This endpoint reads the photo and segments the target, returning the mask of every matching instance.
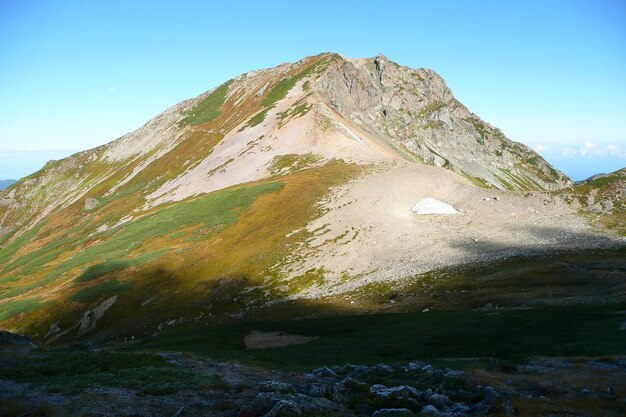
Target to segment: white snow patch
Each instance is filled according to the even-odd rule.
[[[421,198],[412,208],[411,211],[416,214],[459,214],[459,212],[451,205],[431,197]]]

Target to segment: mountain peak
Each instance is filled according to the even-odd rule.
[[[47,342],[93,334],[109,325],[144,330],[149,334],[174,318],[190,320],[244,312],[249,308],[294,297],[313,298],[352,290],[368,283],[414,277],[416,273],[472,260],[484,261],[486,253],[527,254],[529,245],[540,247],[571,245],[592,244],[602,241],[566,200],[545,192],[568,186],[569,180],[524,145],[514,142],[462,105],[435,71],[400,66],[382,57],[349,59],[330,52],[237,76],[199,96],[170,107],[134,131],[110,143],[48,164],[0,194],[0,277],[4,282],[1,304],[26,302],[33,313],[18,310],[1,321],[14,331],[27,327]],[[438,202],[439,208],[427,216],[411,210],[420,201]],[[441,207],[452,207],[456,216],[443,216]],[[622,179],[605,186],[608,195]]]
[[[25,182],[28,187],[42,187],[55,178],[68,178],[72,172],[83,173],[81,182],[59,181],[25,212],[17,209],[27,203],[16,192],[0,211],[0,221],[17,223],[37,221],[52,209],[68,206],[87,194],[113,195],[139,182],[148,185],[141,192],[147,208],[236,185],[290,172],[275,168],[276,160],[285,155],[308,155],[320,165],[333,159],[363,165],[389,160],[405,160],[438,166],[456,172],[475,184],[500,189],[527,190],[554,190],[569,186],[571,182],[528,147],[510,140],[498,129],[483,121],[458,102],[442,78],[433,70],[408,68],[394,63],[381,53],[373,58],[346,58],[338,54],[329,52],[303,58],[296,62],[243,74],[193,99],[182,102],[166,110],[138,129],[106,145],[51,164]]]
[[[384,54],[380,53],[373,59],[377,62],[380,62],[389,61],[389,60]]]

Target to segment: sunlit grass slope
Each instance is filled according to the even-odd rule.
[[[330,187],[345,182],[356,174],[358,168],[339,162],[333,162],[324,166],[301,171],[281,178],[233,187],[150,211],[126,223],[104,230],[97,229],[107,212],[105,206],[100,217],[87,217],[85,221],[68,230],[52,232],[42,226],[43,233],[36,230],[26,243],[32,250],[15,250],[10,247],[1,250],[0,255],[9,260],[1,269],[0,300],[6,312],[2,317],[7,327],[42,336],[53,322],[66,329],[79,319],[87,309],[114,295],[118,296],[117,302],[97,325],[103,328],[116,327],[120,335],[147,332],[165,320],[231,312],[263,301],[282,292],[280,268],[287,259],[294,256],[294,248],[308,233],[302,232],[285,237],[291,232],[302,227],[312,218],[318,215],[315,203],[327,193]]]

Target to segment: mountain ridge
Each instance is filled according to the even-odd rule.
[[[293,64],[282,64],[276,67],[253,71],[234,78],[224,97],[217,103],[221,105],[225,101],[226,109],[222,109],[224,113],[228,114],[233,105],[237,105],[237,113],[228,118],[225,126],[205,132],[201,128],[214,120],[208,120],[203,123],[183,123],[194,110],[194,106],[211,97],[219,86],[195,98],[178,103],[156,116],[138,129],[107,144],[78,154],[83,156],[82,164],[89,162],[119,164],[106,175],[110,182],[116,179],[116,184],[105,192],[112,193],[159,158],[169,163],[154,172],[151,176],[156,177],[168,169],[167,165],[174,166],[182,159],[182,148],[189,147],[195,144],[210,150],[217,144],[212,142],[224,142],[239,132],[250,140],[255,139],[250,132],[244,132],[259,126],[255,125],[246,126],[255,118],[262,119],[275,107],[271,94],[277,90],[279,95],[288,92],[280,90],[282,84],[293,88],[300,77],[310,76],[306,73],[334,63],[344,74],[353,70],[354,62],[363,67],[354,79],[358,82],[368,81],[364,61],[381,70],[386,67],[393,67],[388,72],[401,67],[394,63],[376,65],[377,60],[388,62],[382,55],[374,59],[360,59],[352,60],[341,57],[337,54],[327,53],[304,59]],[[420,128],[433,140],[423,141],[409,140],[401,143],[393,138],[381,137],[381,124],[388,124],[390,120],[398,119],[396,113],[402,109],[392,102],[390,109],[383,109],[384,117],[363,125],[363,118],[373,118],[371,114],[352,113],[353,120],[340,119],[338,129],[344,130],[343,135],[354,136],[354,132],[361,129],[360,136],[375,136],[370,142],[382,142],[382,146],[393,147],[391,151],[401,157],[447,167],[458,171],[472,180],[486,186],[508,189],[530,189],[559,188],[571,185],[570,181],[562,174],[554,170],[538,155],[523,145],[510,142],[511,149],[531,156],[525,159],[542,167],[537,172],[546,177],[553,176],[554,184],[546,182],[534,175],[527,177],[511,172],[517,169],[511,165],[511,169],[494,167],[495,173],[485,169],[476,159],[463,162],[457,156],[448,156],[449,149],[436,149],[433,144],[448,134],[440,132],[442,119],[449,122],[448,111],[445,107],[431,106],[432,102],[422,107],[429,118],[425,123],[426,128]],[[461,121],[463,130],[474,129],[475,139],[467,145],[471,148],[487,139],[489,146],[493,147],[495,143],[508,143],[501,140],[504,136],[498,131],[478,119],[469,118],[470,121]],[[442,79],[431,70],[407,70],[416,74],[427,74],[441,85],[433,89],[435,96],[453,97]],[[218,160],[207,158],[204,164],[211,170],[228,164],[233,155],[226,155]],[[169,185],[148,194],[149,199],[154,199],[176,187],[181,187],[180,178],[178,182],[173,181]],[[256,169],[260,174],[248,173],[237,181],[256,180],[259,175],[268,175],[267,171],[257,165]],[[406,133],[407,126],[397,122],[397,128],[385,128],[393,136]],[[202,193],[221,188],[220,180],[203,178],[204,182],[218,182],[215,186],[197,190]],[[489,150],[502,155],[492,155],[488,158],[496,160],[504,154],[504,164],[511,164],[505,150]],[[321,93],[326,94],[341,88],[332,85],[336,77],[332,77]],[[338,104],[352,108],[354,104],[345,99],[360,94],[356,91],[342,96],[344,101]],[[125,178],[115,178],[112,172],[118,173],[121,169],[127,171]],[[85,191],[65,200],[61,205],[70,203],[86,192]],[[326,74],[336,75],[337,71],[323,68],[321,78]],[[462,141],[457,140],[452,147],[461,149],[461,154],[468,155],[472,154],[457,146]],[[324,118],[334,111],[327,106],[323,106]],[[299,102],[301,114],[294,115],[304,117],[308,111]],[[186,163],[193,161],[195,155],[187,153]],[[329,157],[345,157],[345,153],[335,154],[331,151]],[[383,94],[375,98],[382,102],[388,98]],[[182,193],[177,199],[188,197],[191,193]],[[68,170],[76,168],[66,160]],[[50,206],[50,200],[46,199],[41,205]],[[225,134],[224,129],[230,132],[229,138],[224,139]],[[18,224],[20,219],[12,219],[11,224]],[[309,153],[297,148],[295,153]],[[63,191],[67,196],[66,187],[60,187]],[[232,99],[236,95],[236,100],[226,100],[226,96]],[[176,155],[167,156],[176,149]],[[135,164],[132,170],[127,169],[131,164]],[[167,197],[157,201],[169,201]],[[365,100],[363,104],[370,105],[369,101]],[[0,213],[1,217],[6,217],[6,213]],[[48,211],[42,215],[36,218],[43,218]],[[273,112],[272,116],[276,117],[278,112]],[[270,94],[264,90],[271,88]],[[466,117],[474,117],[468,112]],[[461,136],[466,139],[464,130]],[[242,133],[238,131],[247,126]],[[219,119],[219,110],[215,115]],[[239,127],[235,131],[234,123]],[[388,84],[388,77],[383,81]],[[182,122],[182,129],[177,129]],[[188,142],[187,147],[181,142]],[[99,181],[90,186],[95,187]],[[264,106],[264,101],[270,104]],[[329,119],[336,120],[336,116]],[[184,172],[178,176],[185,176]]]
[[[351,59],[328,53],[237,76],[197,97],[171,106],[137,129],[109,143],[49,164],[0,194],[0,322],[9,329],[24,331],[48,343],[93,336],[120,338],[153,331],[172,319],[199,320],[240,315],[281,301],[337,295],[382,282],[394,282],[447,266],[559,249],[611,246],[617,244],[610,231],[593,229],[578,213],[578,200],[568,198],[571,181],[525,145],[515,143],[461,105],[435,71],[402,67],[383,57]],[[442,200],[459,211],[460,216],[417,216],[409,209],[424,196]]]

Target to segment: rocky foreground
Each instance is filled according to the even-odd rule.
[[[0,416],[230,416],[234,417],[361,416],[383,417],[438,416],[444,417],[541,415],[560,416],[618,416],[626,413],[626,358],[565,360],[561,359],[541,359],[522,365],[512,365],[493,360],[465,370],[438,368],[421,361],[393,364],[325,366],[308,372],[292,371],[275,371],[232,363],[222,363],[181,353],[133,354],[79,350],[71,352],[41,351],[24,337],[3,337],[2,369],[0,377]]]

